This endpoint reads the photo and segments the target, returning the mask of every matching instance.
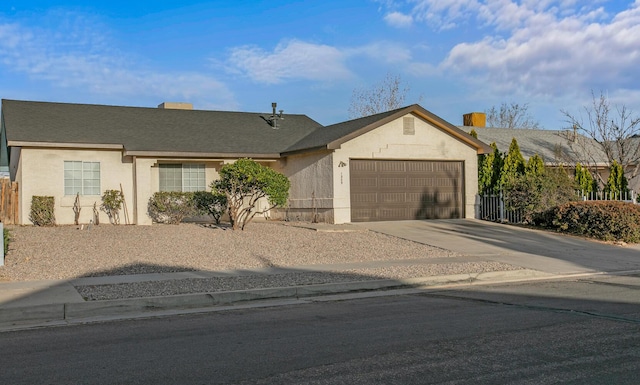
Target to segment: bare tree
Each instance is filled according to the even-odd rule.
[[[612,107],[608,99],[602,92],[597,97],[592,90],[592,105],[583,107],[586,120],[582,114],[574,115],[565,110],[561,110],[570,128],[569,132],[580,133],[588,138],[591,144],[584,140],[575,142],[583,153],[589,151],[586,147],[594,143],[605,156],[610,166],[615,162],[620,164],[625,172],[625,176],[629,179],[636,177],[640,170],[640,123],[640,118],[624,105],[616,105]]]
[[[511,102],[510,104],[502,103],[497,109],[495,105],[485,112],[487,116],[487,120],[486,123],[488,127],[506,128],[511,129],[521,128],[538,129],[540,124],[528,113],[528,104],[519,105],[521,104]]]
[[[409,86],[402,85],[401,76],[388,73],[382,82],[370,88],[362,89],[354,89],[351,99],[349,110],[349,117],[352,119],[371,115],[396,109],[402,107],[407,94],[410,90]]]

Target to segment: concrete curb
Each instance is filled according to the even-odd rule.
[[[287,299],[297,299],[357,292],[365,292],[406,288],[424,288],[447,287],[477,284],[499,283],[554,278],[551,274],[530,270],[475,273],[402,279],[389,279],[322,284],[288,287],[265,288],[224,292],[200,293],[169,296],[82,302],[72,302],[60,304],[40,305],[25,307],[12,307],[0,309],[0,331],[4,331],[46,326],[61,325],[108,318],[112,319],[137,318],[143,316],[149,317],[170,311],[177,315],[181,311],[190,312],[196,309],[205,309],[262,300]]]

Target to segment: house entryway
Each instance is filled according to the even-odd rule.
[[[351,222],[408,220],[417,219],[451,219],[464,217],[464,162],[456,161],[389,160],[365,160],[351,159],[350,165]]]

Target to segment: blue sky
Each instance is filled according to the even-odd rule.
[[[486,110],[503,102],[529,103],[529,111],[546,129],[564,128],[561,108],[578,115],[582,106],[590,104],[591,90],[605,92],[613,103],[623,104],[640,114],[640,1],[520,0],[339,0],[295,1],[166,1],[142,2],[113,0],[109,2],[5,0],[0,4],[0,98],[153,107],[165,101],[191,102],[199,109],[269,112],[274,101],[287,113],[303,113],[326,125],[347,119],[352,90],[370,87],[382,81],[388,73],[399,76],[410,89],[405,104],[419,102],[430,111],[459,126],[463,113]]]

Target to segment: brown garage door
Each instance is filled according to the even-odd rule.
[[[422,219],[462,218],[464,214],[463,195],[463,163],[458,161],[361,160],[350,160],[351,218],[352,222]]]

